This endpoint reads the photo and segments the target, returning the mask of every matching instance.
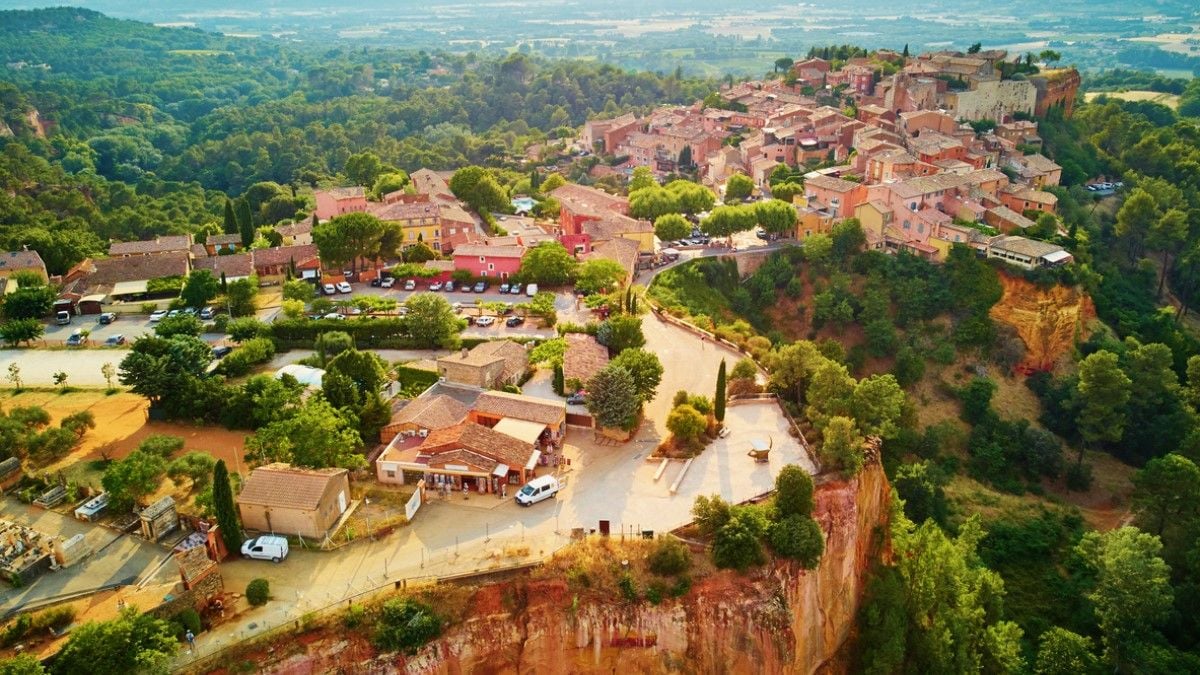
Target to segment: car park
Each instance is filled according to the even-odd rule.
[[[558,480],[553,476],[542,476],[533,479],[520,489],[515,496],[516,503],[523,506],[528,506],[555,496],[560,488]]]
[[[352,287],[350,283],[344,281],[336,284],[336,288],[338,293],[348,294],[352,292]]]
[[[408,291],[412,291],[416,289],[416,284],[415,280],[410,279],[405,281],[404,290]]]
[[[334,285],[330,283],[327,283],[322,285],[322,292],[326,295],[332,295],[337,292]]]
[[[380,284],[382,288],[392,288],[395,284],[395,279],[392,277],[386,277],[381,280],[381,284]]]
[[[105,346],[117,346],[124,345],[127,341],[124,335],[117,334],[108,337],[105,341]]]
[[[223,345],[212,348],[212,357],[215,359],[220,359],[232,352],[232,348],[226,345]]]
[[[429,285],[429,291],[437,291],[441,290],[442,286],[441,282],[435,282]]]
[[[287,558],[289,550],[287,539],[281,536],[273,535],[264,535],[245,541],[241,548],[242,556],[250,559],[269,560],[277,563]]]
[[[507,319],[505,323],[506,327],[516,327],[521,325],[525,323],[524,317],[516,316],[512,316]]]
[[[502,294],[509,294],[510,284],[506,283],[502,283],[499,287],[499,292]]]
[[[81,330],[77,329],[67,338],[66,343],[67,346],[81,346],[84,342],[85,338]]]
[[[215,310],[210,307],[206,307],[201,310],[199,314],[199,318],[203,320],[212,320],[215,316]]]
[[[489,285],[482,281],[480,281],[475,284],[473,289],[475,293],[484,293]]]
[[[494,316],[484,316],[478,317],[475,321],[475,325],[482,327],[488,327],[494,324],[496,320]]]
[[[150,314],[149,321],[153,323],[157,322],[168,315],[167,310],[156,310]]]

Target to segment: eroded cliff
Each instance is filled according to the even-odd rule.
[[[684,597],[657,605],[578,600],[564,580],[520,580],[481,587],[473,595],[469,615],[413,657],[373,653],[358,636],[328,635],[311,641],[300,639],[305,649],[257,664],[266,672],[357,672],[435,675],[465,673],[656,673],[679,672],[714,673],[808,673],[840,670],[836,656],[851,634],[872,557],[882,554],[890,501],[889,486],[879,465],[871,464],[854,480],[827,480],[816,486],[814,514],[826,535],[826,549],[817,569],[806,571],[789,564],[776,564],[744,576],[723,571],[700,578]]]
[[[999,277],[1004,289],[1003,297],[990,311],[994,319],[1013,326],[1026,348],[1025,358],[1019,366],[1026,371],[1048,370],[1065,354],[1070,352],[1076,339],[1085,340],[1090,332],[1089,327],[1097,316],[1091,298],[1079,288],[1059,285],[1042,288],[1025,279],[1000,273]]]

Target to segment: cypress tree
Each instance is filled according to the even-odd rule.
[[[217,520],[222,538],[228,550],[235,554],[239,553],[243,537],[243,533],[237,515],[235,507],[227,469],[224,460],[218,460],[214,468],[213,481],[213,502]]]
[[[723,423],[725,415],[726,401],[726,364],[724,359],[721,360],[717,376],[716,389],[714,400],[714,416],[718,423]]]
[[[220,280],[221,284],[221,289],[222,293],[227,293],[227,280],[226,273],[222,271]]]
[[[225,234],[236,234],[239,230],[237,221],[235,215],[232,201],[227,198],[225,204],[223,230]]]
[[[241,235],[242,243],[244,248],[249,248],[254,239],[254,228],[249,203],[244,197],[240,197],[237,201],[235,212],[237,221],[238,229]]]
[[[561,364],[555,364],[553,371],[552,387],[555,392],[560,395],[565,395],[565,390],[564,371]]]

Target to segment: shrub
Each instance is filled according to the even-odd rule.
[[[670,590],[671,597],[681,597],[687,594],[691,587],[691,579],[687,576],[679,576]]]
[[[0,632],[0,646],[8,647],[22,640],[30,631],[33,623],[32,616],[27,613],[19,615]]]
[[[645,594],[646,600],[655,605],[660,604],[665,596],[669,591],[665,583],[660,580],[655,580],[648,584]]]
[[[628,572],[623,574],[618,581],[618,587],[622,596],[627,602],[636,603],[640,598],[635,580]]]
[[[261,606],[267,603],[270,598],[270,592],[268,580],[261,578],[256,578],[247,585],[245,594],[247,599],[253,607]]]
[[[259,337],[245,341],[242,346],[227,356],[221,365],[222,372],[229,376],[234,377],[244,375],[249,372],[254,365],[268,362],[275,354],[275,345],[269,338]]]
[[[422,646],[439,635],[442,627],[442,621],[429,606],[411,599],[394,598],[382,605],[375,635],[375,642],[380,648],[391,651],[400,651],[412,655]]]
[[[1065,479],[1066,485],[1069,490],[1082,492],[1089,490],[1093,481],[1093,476],[1091,464],[1084,464],[1076,463],[1071,465],[1066,469]]]
[[[185,631],[189,630],[194,634],[199,634],[202,629],[201,617],[195,609],[189,607],[174,615],[174,621],[181,625]]]
[[[715,495],[711,497],[701,495],[696,498],[692,511],[696,525],[705,536],[712,536],[731,519],[733,507],[720,497]]]
[[[792,515],[807,516],[811,515],[813,507],[813,481],[807,472],[797,465],[787,465],[776,478],[776,497],[775,502],[776,508],[781,518],[785,518]]]
[[[691,556],[686,546],[676,538],[667,536],[658,539],[653,550],[648,558],[648,567],[653,573],[664,576],[671,576],[684,573],[689,569],[691,562]]]
[[[760,509],[753,507],[745,506],[734,509],[729,519],[716,533],[713,544],[712,553],[713,562],[720,568],[730,568],[742,571],[751,566],[765,563],[765,556],[761,546],[760,539],[766,529],[767,522]]]
[[[366,614],[365,608],[361,605],[351,605],[346,611],[343,617],[343,623],[346,628],[354,629],[360,626],[364,621]]]
[[[779,555],[797,560],[804,568],[811,569],[815,567],[823,552],[824,541],[820,527],[812,517],[798,515],[791,515],[772,524],[768,532],[768,538],[772,547]]]

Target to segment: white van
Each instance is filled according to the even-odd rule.
[[[535,283],[530,283],[526,288],[525,294],[529,297],[533,297],[537,294],[538,290],[538,285]]]
[[[560,484],[554,476],[543,476],[531,480],[516,493],[515,500],[519,505],[528,506],[552,497],[560,490]]]
[[[245,557],[253,559],[270,560],[277,563],[286,558],[289,552],[288,543],[285,537],[273,535],[266,535],[248,540],[242,545],[241,554]]]
[[[62,310],[56,312],[56,325],[67,325],[71,324],[72,318],[72,314],[68,311]]]

